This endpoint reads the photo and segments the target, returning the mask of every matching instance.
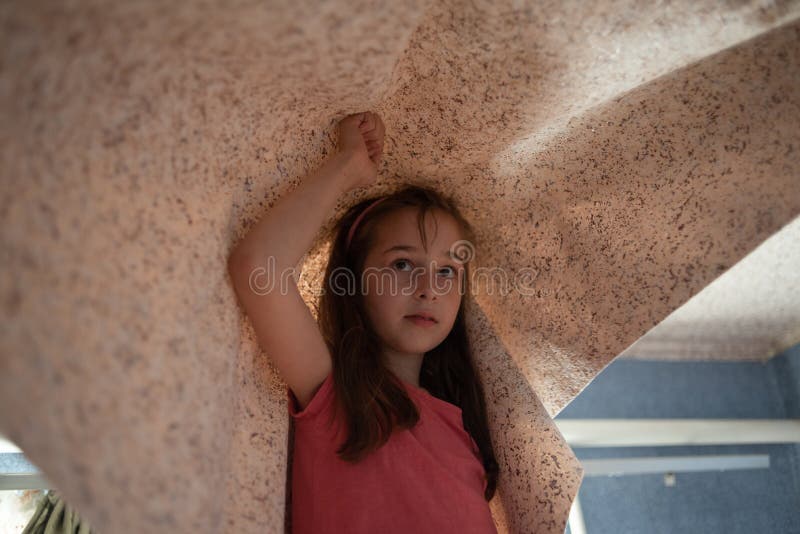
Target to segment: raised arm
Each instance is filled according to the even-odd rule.
[[[260,346],[272,361],[304,409],[332,368],[331,356],[313,316],[300,295],[294,276],[285,276],[287,284],[281,282],[282,274],[295,268],[312,243],[314,238],[341,194],[353,188],[368,185],[376,179],[380,153],[369,137],[380,133],[380,149],[383,141],[383,126],[377,115],[372,115],[374,128],[369,129],[369,121],[361,121],[362,113],[346,117],[340,122],[339,151],[323,163],[321,167],[304,178],[299,185],[279,199],[232,251],[228,259],[228,268],[237,297],[252,322]]]

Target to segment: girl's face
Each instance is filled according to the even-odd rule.
[[[383,343],[385,357],[395,360],[411,356],[419,358],[442,342],[452,329],[461,303],[465,272],[464,265],[450,257],[452,247],[461,239],[457,223],[450,215],[439,210],[430,210],[426,216],[425,221],[428,249],[424,251],[417,223],[418,208],[408,207],[389,214],[375,227],[376,243],[366,256],[363,275],[365,309],[373,328]],[[419,322],[408,317],[420,313],[434,317],[435,322]]]

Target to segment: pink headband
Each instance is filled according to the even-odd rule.
[[[367,212],[369,211],[376,205],[387,198],[383,197],[376,200],[365,209],[364,209],[351,226],[347,238],[346,245],[346,249],[349,249],[350,243],[357,227]]]

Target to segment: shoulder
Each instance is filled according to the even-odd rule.
[[[331,403],[334,392],[333,383],[333,374],[332,371],[327,374],[325,378],[313,391],[310,399],[305,406],[302,406],[292,389],[287,386],[288,410],[293,419],[298,420],[307,420],[314,419],[317,415],[326,410]]]

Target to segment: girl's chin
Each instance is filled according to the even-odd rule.
[[[414,354],[423,354],[431,350],[436,347],[440,343],[424,343],[426,344],[407,345],[403,345],[400,350],[405,353]]]

